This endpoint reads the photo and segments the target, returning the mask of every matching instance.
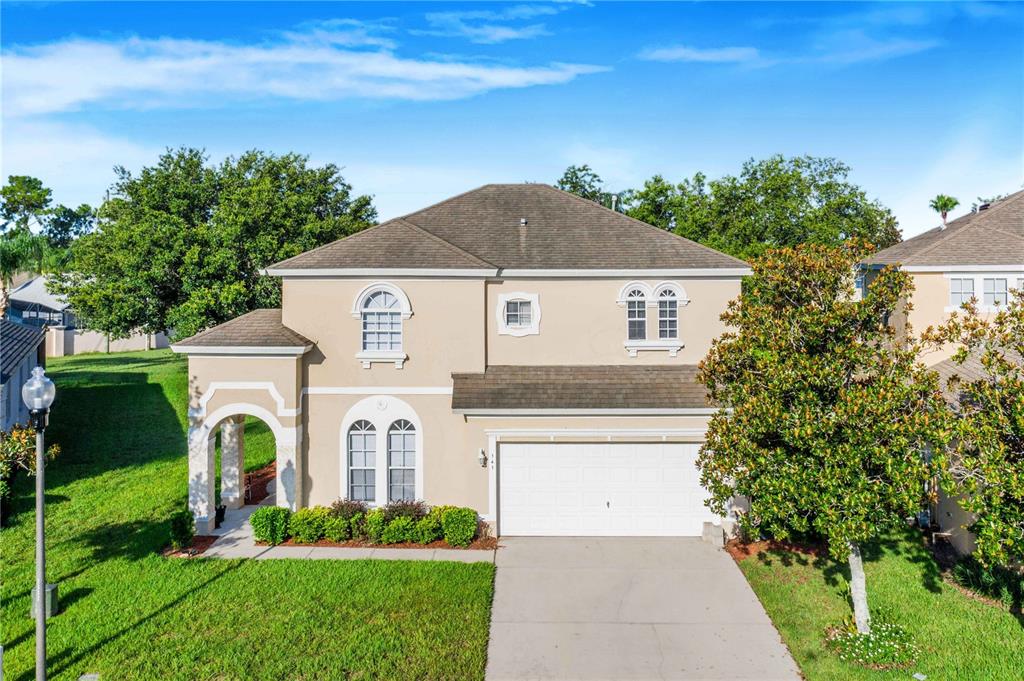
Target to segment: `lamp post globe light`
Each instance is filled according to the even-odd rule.
[[[44,431],[48,423],[48,415],[55,396],[55,387],[40,365],[32,369],[32,376],[22,387],[22,398],[30,413],[31,422],[36,432],[36,571],[34,609],[36,621],[36,681],[46,681],[46,602],[44,513],[45,465]]]

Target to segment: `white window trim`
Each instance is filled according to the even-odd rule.
[[[657,301],[664,290],[670,290],[674,292],[679,305],[684,306],[689,304],[690,300],[687,295],[685,290],[678,282],[664,281],[656,285],[653,290],[653,296]]]
[[[617,299],[617,304],[621,307],[625,307],[629,300],[628,295],[633,289],[638,289],[642,291],[649,306],[653,293],[652,288],[647,284],[641,281],[630,281],[620,289]]]
[[[356,296],[351,313],[353,318],[362,321],[363,307],[370,296],[381,291],[387,292],[395,296],[399,303],[399,311],[403,322],[412,316],[412,309],[408,297],[402,289],[396,285],[388,282],[374,282],[362,288]],[[355,355],[364,369],[370,369],[374,362],[388,362],[393,363],[396,369],[402,369],[409,356],[403,351],[360,350]],[[403,347],[405,342],[405,329],[403,323],[402,334]],[[358,333],[362,334],[362,327]]]
[[[946,288],[946,305],[943,312],[949,313],[961,310],[959,306],[951,305],[951,279],[972,279],[974,283],[974,296],[979,312],[986,313],[993,313],[1005,309],[1007,305],[985,305],[984,300],[984,280],[989,279],[1005,279],[1007,283],[1007,293],[1008,301],[1014,289],[1018,288],[1017,281],[1022,278],[1022,273],[1013,269],[1003,270],[983,270],[974,269],[967,271],[945,272]]]
[[[497,324],[498,334],[516,337],[522,337],[530,335],[538,335],[541,316],[541,308],[539,304],[539,294],[523,292],[511,292],[498,294],[498,304],[495,312]],[[510,301],[528,301],[531,306],[531,323],[527,326],[514,327],[507,325],[505,313],[506,304]]]
[[[679,338],[674,339],[658,339],[636,340],[626,340],[623,344],[628,353],[631,358],[637,357],[640,351],[667,351],[671,357],[677,357],[678,351],[685,346]]]
[[[351,313],[353,318],[357,319],[361,319],[364,304],[369,296],[379,291],[385,291],[394,295],[399,302],[402,319],[405,320],[412,316],[412,309],[408,298],[404,291],[399,287],[391,283],[385,282],[376,282],[368,285],[359,291],[355,299]]]
[[[341,424],[339,454],[341,463],[340,488],[340,496],[347,499],[349,492],[348,481],[349,473],[348,440],[348,431],[356,421],[366,420],[373,424],[377,432],[376,451],[375,501],[370,507],[386,505],[388,497],[387,434],[393,422],[403,419],[412,423],[416,431],[415,448],[415,499],[424,499],[424,468],[423,449],[424,435],[422,423],[414,409],[407,403],[400,399],[390,395],[374,395],[361,400],[351,407],[345,415]]]

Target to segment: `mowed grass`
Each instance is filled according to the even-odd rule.
[[[59,388],[47,436],[63,450],[47,471],[48,578],[59,585],[62,612],[48,622],[49,677],[72,680],[89,671],[107,679],[481,679],[484,671],[493,583],[493,565],[399,561],[241,561],[164,559],[158,552],[168,543],[169,514],[186,502],[186,362],[166,351],[110,355],[90,355],[51,361],[48,370]],[[27,616],[34,571],[34,479],[19,477],[10,527],[0,530],[0,633],[5,681],[24,681],[34,676],[34,622]],[[246,427],[246,468],[252,470],[273,460],[273,435],[257,421]]]
[[[869,680],[908,679],[918,671],[931,680],[1024,680],[1024,617],[972,598],[942,580],[940,572],[918,534],[909,531],[866,551],[866,573],[871,613],[880,614],[909,631],[922,652],[916,664],[904,670],[876,671],[841,661],[824,647],[825,630],[852,616],[847,594],[848,574],[847,564],[787,551],[770,551],[743,559],[740,566],[808,680],[860,679]]]

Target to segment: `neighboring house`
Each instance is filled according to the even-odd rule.
[[[964,302],[976,297],[980,311],[991,312],[1007,302],[1010,289],[1024,287],[1024,190],[993,203],[980,206],[979,210],[949,222],[945,228],[938,227],[881,251],[866,259],[862,265],[866,271],[866,280],[870,283],[873,273],[888,265],[898,265],[913,276],[912,311],[892,320],[898,327],[908,322],[915,333],[940,324]],[[923,358],[930,365],[948,358],[954,349],[947,348]]]
[[[228,507],[242,504],[243,417],[250,414],[267,422],[277,438],[276,503],[292,508],[330,503],[342,496],[380,505],[399,498],[473,507],[503,535],[701,535],[705,523],[721,521],[708,511],[695,462],[711,413],[703,387],[695,382],[696,366],[724,327],[719,317],[749,271],[746,263],[546,185],[488,185],[273,265],[265,273],[282,279],[282,308],[255,311],[171,346],[190,358],[189,501],[201,533],[210,530],[214,511],[214,435],[222,431],[222,498]]]
[[[137,333],[123,339],[111,339],[103,333],[79,327],[75,316],[64,298],[50,293],[46,287],[47,277],[39,276],[26,281],[11,292],[8,316],[14,321],[47,328],[46,353],[50,358],[92,352],[115,352],[164,348],[169,347],[168,339],[164,333],[151,334]]]
[[[0,430],[8,431],[15,423],[27,424],[29,414],[21,396],[22,385],[30,378],[32,369],[38,365],[45,365],[44,331],[40,328],[26,325],[0,318]]]

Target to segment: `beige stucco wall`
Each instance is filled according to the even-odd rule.
[[[740,296],[740,278],[670,279],[682,288],[690,302],[679,306],[679,338],[683,346],[675,358],[663,350],[645,350],[630,358],[624,346],[627,335],[626,307],[617,303],[621,289],[631,281],[642,281],[653,290],[663,279],[522,279],[491,282],[487,284],[487,360],[490,365],[696,364],[707,354],[712,340],[726,329],[719,319],[729,301]],[[499,334],[498,323],[500,295],[514,292],[537,294],[541,313],[539,334],[519,337]],[[647,340],[658,339],[658,308],[655,300],[647,309]]]
[[[305,356],[306,386],[398,385],[435,386],[451,384],[451,372],[478,372],[484,369],[484,281],[478,280],[401,279],[315,279],[299,278],[283,280],[283,323],[316,343],[317,347]],[[361,320],[352,316],[353,306],[360,292],[368,285],[384,280],[401,288],[409,299],[413,316],[403,321],[403,348],[408,358],[401,370],[388,362],[375,363],[365,370],[355,356],[361,349]]]
[[[284,427],[289,428],[299,425],[301,416],[301,384],[302,364],[300,358],[255,356],[193,356],[189,357],[189,408],[191,413],[199,415],[200,422],[227,405],[236,404],[254,405],[269,412]]]
[[[960,555],[967,555],[973,552],[975,547],[974,535],[965,528],[974,522],[974,517],[963,510],[956,498],[940,493],[938,502],[935,507],[935,520],[943,532],[950,532],[950,542]]]

